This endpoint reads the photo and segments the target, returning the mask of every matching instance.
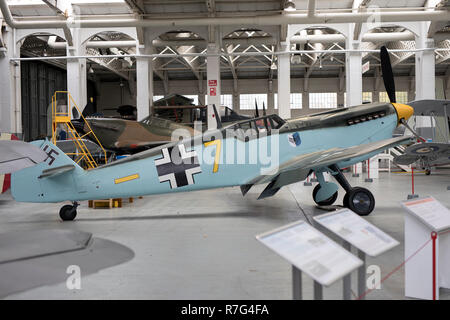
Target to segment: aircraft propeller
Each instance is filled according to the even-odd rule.
[[[389,54],[386,47],[382,46],[380,50],[381,66],[382,70],[382,74],[384,85],[391,103],[396,103],[395,86],[394,76],[393,74],[392,67],[390,59]]]
[[[389,54],[387,49],[384,45],[380,49],[380,54],[382,73],[383,80],[385,88],[391,103],[396,103],[396,93],[394,77],[391,63]],[[424,142],[425,140],[416,133],[408,124],[406,120],[403,117],[399,122],[404,125],[419,141]]]

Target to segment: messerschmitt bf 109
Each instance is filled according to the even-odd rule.
[[[243,196],[255,185],[268,183],[259,198],[267,198],[277,193],[282,187],[305,179],[314,172],[319,182],[313,192],[313,200],[320,205],[330,205],[336,201],[338,190],[338,184],[324,180],[324,173],[328,171],[345,190],[344,205],[360,215],[370,214],[374,210],[375,200],[371,192],[364,188],[351,186],[340,170],[369,158],[388,148],[410,141],[410,137],[391,138],[395,128],[414,114],[411,106],[395,103],[395,89],[388,51],[383,46],[381,53],[384,83],[392,103],[366,104],[320,113],[297,119],[284,120],[275,114],[242,121],[223,127],[214,105],[214,113],[217,123],[217,129],[203,134],[166,144],[90,170],[84,170],[48,141],[35,141],[31,143],[47,153],[47,159],[43,162],[16,172],[12,176],[12,194],[17,201],[46,203],[53,202],[70,201],[74,204],[62,206],[59,216],[64,220],[72,220],[76,217],[78,201],[85,200],[126,197],[236,186],[240,186]],[[273,163],[260,160],[248,161],[263,149],[267,149],[269,156]],[[241,156],[246,161],[238,161]]]

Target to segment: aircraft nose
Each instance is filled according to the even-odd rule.
[[[392,103],[392,104],[396,110],[398,119],[399,124],[400,123],[402,118],[403,119],[407,120],[414,114],[414,110],[411,106],[403,104],[397,103]]]

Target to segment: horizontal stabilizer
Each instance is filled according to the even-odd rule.
[[[69,165],[65,165],[53,168],[47,169],[42,171],[42,174],[37,178],[41,179],[44,178],[49,178],[66,173],[71,171],[75,169],[75,166],[71,164],[67,164]]]
[[[33,166],[46,160],[48,156],[45,152],[38,147],[34,145],[22,141],[12,140],[0,140],[0,174],[4,174],[11,173],[21,170],[25,168]]]
[[[243,196],[245,196],[248,191],[250,190],[253,185],[254,184],[244,184],[246,185],[241,185],[240,188]]]

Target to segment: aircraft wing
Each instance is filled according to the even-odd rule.
[[[394,162],[401,165],[408,165],[422,158],[427,164],[431,166],[436,165],[441,165],[445,164],[450,163],[450,144],[446,143],[437,143],[433,142],[429,143],[419,143],[412,145],[405,149],[405,154],[398,156],[394,158]]]
[[[411,137],[398,137],[346,148],[333,148],[306,154],[300,155],[281,164],[277,170],[266,175],[260,176],[246,184],[243,191],[244,195],[252,185],[270,182],[259,198],[265,198],[273,195],[283,186],[306,179],[311,170],[317,169],[330,166],[334,164],[339,164],[353,159],[362,157],[375,152],[380,152],[386,149],[411,141]]]
[[[450,100],[429,100],[420,100],[409,102],[407,104],[414,108],[414,113],[417,115],[429,115],[433,114],[437,116],[450,116]],[[444,110],[447,108],[447,111]]]
[[[0,140],[0,174],[5,174],[10,173],[29,167],[33,166],[37,164],[46,160],[48,156],[44,151],[33,145],[22,141],[12,140]]]

